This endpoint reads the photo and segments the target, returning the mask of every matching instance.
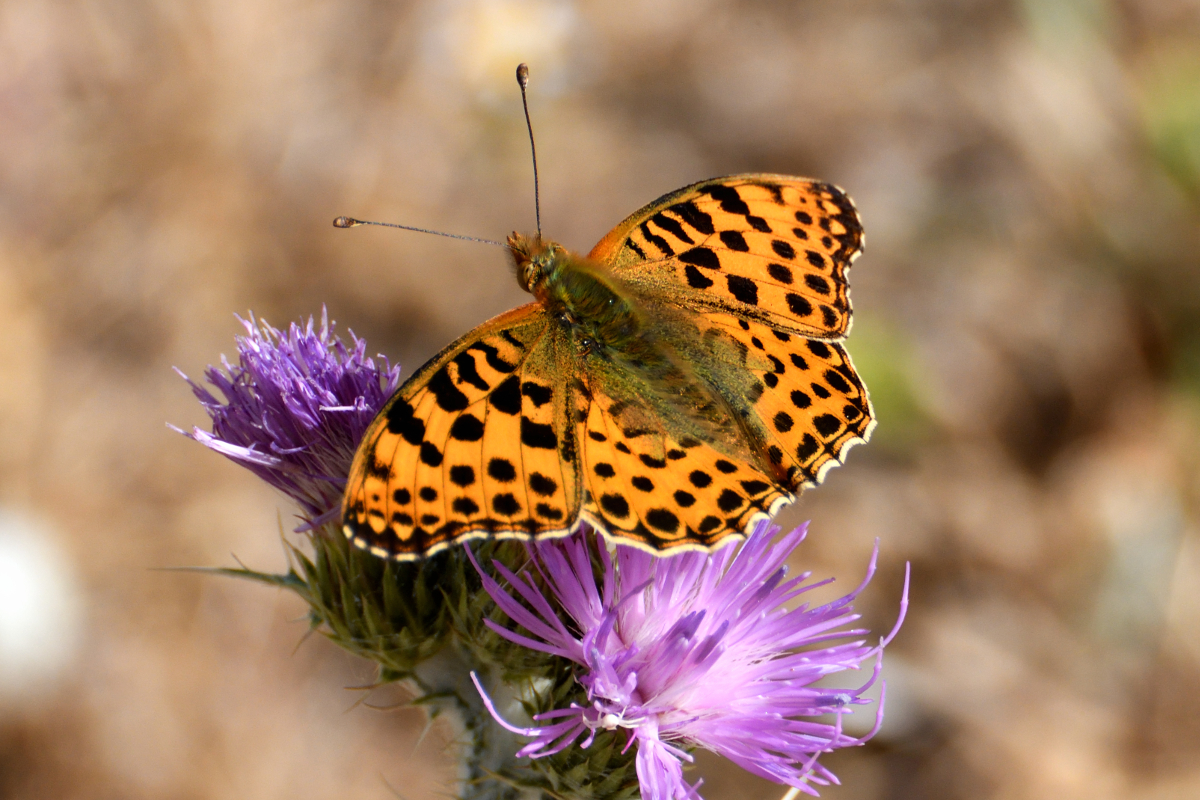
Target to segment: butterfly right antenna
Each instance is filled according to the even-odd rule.
[[[526,63],[522,63],[517,66],[516,75],[521,92],[523,107],[530,141],[533,165],[535,192],[535,212],[538,236],[541,237],[540,211],[539,183],[536,154],[536,150],[528,106],[526,89],[529,81],[529,69]]]

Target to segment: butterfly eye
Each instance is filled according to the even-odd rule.
[[[527,289],[531,291],[535,285],[539,282],[541,275],[541,271],[536,263],[530,261],[523,266],[522,275],[522,282]]]

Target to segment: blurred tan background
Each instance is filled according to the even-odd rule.
[[[785,518],[814,520],[799,566],[855,584],[876,536],[882,540],[881,575],[861,604],[876,630],[891,625],[905,560],[915,565],[910,620],[888,653],[889,718],[871,745],[827,758],[843,780],[826,798],[1188,798],[1200,795],[1200,5],[1194,0],[576,0],[462,0],[458,2],[19,0],[0,3],[0,790],[2,798],[442,798],[449,789],[448,734],[412,712],[353,707],[373,670],[305,633],[301,603],[270,589],[154,568],[189,564],[284,568],[279,530],[293,527],[291,507],[246,472],[166,429],[204,419],[173,365],[194,376],[233,348],[234,311],[282,325],[322,309],[411,371],[445,342],[524,299],[498,249],[383,229],[334,230],[329,220],[342,213],[494,238],[533,227],[532,182],[513,66],[530,62],[546,233],[581,252],[641,203],[702,177],[751,170],[815,176],[844,185],[861,208],[869,246],[851,276],[857,320],[849,346],[871,388],[880,421],[876,437]],[[702,758],[708,800],[775,800],[781,789]]]

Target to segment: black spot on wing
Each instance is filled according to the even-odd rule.
[[[486,391],[490,389],[490,385],[482,379],[477,370],[474,358],[469,351],[463,351],[453,358],[453,362],[457,367],[460,382],[468,383],[481,391]]]
[[[815,340],[806,340],[806,345],[812,354],[819,358],[828,359],[832,357],[832,352],[829,347],[825,343]]]
[[[722,210],[726,212],[745,216],[749,214],[749,207],[741,198],[736,189],[730,186],[718,184],[706,187],[702,190],[718,201]]]
[[[509,483],[515,480],[516,476],[516,471],[514,465],[508,460],[503,458],[495,457],[489,460],[487,470],[488,476],[502,483]]]
[[[827,438],[838,432],[842,426],[841,421],[836,417],[830,414],[823,414],[813,418],[813,425],[821,435]]]
[[[521,421],[521,441],[526,447],[554,450],[558,444],[558,440],[552,425],[536,423],[526,417],[522,416]]]
[[[805,317],[812,314],[813,308],[810,302],[802,296],[794,293],[788,293],[786,296],[786,301],[791,312],[799,317]]]
[[[510,416],[520,413],[521,405],[520,382],[516,375],[511,375],[503,381],[489,397],[490,406],[500,412]]]
[[[558,484],[554,479],[536,472],[529,475],[529,487],[536,493],[544,497],[549,497],[554,495],[558,488]]]
[[[414,408],[407,401],[398,398],[387,410],[387,426],[390,433],[400,435],[410,444],[417,445],[424,439],[425,425],[423,421],[413,415]]]
[[[540,407],[550,401],[553,396],[553,392],[550,387],[527,381],[521,385],[521,393],[530,400],[535,407]]]
[[[467,487],[473,485],[476,481],[476,474],[474,468],[469,465],[456,465],[451,467],[449,474],[450,481],[456,485],[462,487]]]
[[[706,247],[694,247],[680,254],[678,258],[681,262],[709,269],[720,270],[720,259],[712,249]]]
[[[826,383],[833,387],[845,395],[850,391],[850,383],[835,369],[826,369],[822,378],[826,379]]]
[[[694,244],[694,241],[679,222],[659,211],[649,221],[688,244]]]
[[[440,408],[446,411],[461,411],[467,408],[469,398],[454,385],[446,368],[444,367],[433,374],[427,385],[428,389],[433,393]]]
[[[717,499],[717,504],[720,509],[727,513],[731,512],[739,508],[743,505],[744,501],[741,495],[730,489],[725,489]]]
[[[694,266],[690,264],[687,264],[684,271],[686,280],[689,286],[696,289],[707,289],[713,285],[714,281],[707,277]]]
[[[722,242],[728,249],[739,252],[749,252],[749,246],[741,232],[733,230],[724,230],[718,235]]]
[[[672,512],[666,509],[657,508],[649,511],[646,515],[646,520],[651,526],[667,533],[674,533],[678,528],[680,523],[678,517]]]
[[[494,370],[506,374],[511,373],[516,369],[516,365],[506,361],[499,356],[499,350],[493,346],[481,341],[470,344],[467,350],[477,350],[484,353],[485,359],[490,367]],[[509,341],[508,332],[506,331],[501,335]],[[523,348],[523,345],[517,339],[516,346]]]
[[[545,503],[538,503],[535,509],[537,515],[544,518],[556,521],[560,520],[564,517],[564,513],[559,509],[551,506]]]
[[[784,285],[792,285],[794,278],[792,272],[785,266],[775,263],[768,264],[768,274],[777,282]]]
[[[483,438],[484,428],[482,421],[470,413],[464,413],[455,420],[450,429],[450,437],[459,441],[478,441]]]
[[[772,240],[772,249],[778,256],[787,260],[793,260],[796,254],[794,248],[788,242],[778,239]]]
[[[675,251],[671,247],[667,240],[651,231],[647,222],[644,222],[638,227],[646,241],[655,246],[665,256],[669,257],[675,255]]]
[[[820,449],[820,445],[815,438],[810,434],[806,433],[797,448],[797,456],[802,462],[810,460]]]
[[[780,184],[768,181],[760,181],[756,183],[770,192],[775,203],[779,205],[784,205],[783,190]]]
[[[421,462],[433,467],[441,466],[443,458],[443,454],[433,443],[425,441],[420,445],[420,458]]]
[[[366,471],[369,476],[377,478],[385,482],[391,480],[393,472],[390,464],[379,460],[372,453],[365,466]]]
[[[520,512],[521,508],[520,504],[512,493],[502,493],[496,495],[492,501],[493,510],[498,514],[505,516],[513,516]]]
[[[710,235],[714,233],[715,229],[710,215],[702,211],[691,200],[670,206],[667,210],[677,215],[685,223],[704,235]]]
[[[727,275],[727,285],[730,292],[736,299],[749,305],[757,305],[758,301],[757,286],[752,280],[738,275]]]
[[[627,501],[622,495],[610,493],[606,493],[600,497],[600,505],[606,513],[618,518],[626,518],[629,514],[629,506]]]
[[[809,288],[821,295],[829,295],[831,290],[828,282],[824,277],[810,273],[804,276],[804,282]]]
[[[470,517],[479,511],[479,507],[472,499],[465,497],[461,497],[455,499],[452,503],[452,510],[464,516]]]

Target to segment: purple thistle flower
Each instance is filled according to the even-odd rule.
[[[380,365],[365,355],[365,342],[350,332],[350,347],[333,335],[324,307],[319,331],[310,316],[305,328],[293,323],[285,333],[258,319],[240,320],[248,334],[236,337],[239,362],[233,366],[222,356],[222,368],[210,367],[205,370],[205,380],[224,395],[225,403],[179,371],[212,419],[212,434],[195,427],[190,433],[171,427],[245,467],[298,502],[309,521],[305,528],[319,525],[336,514],[355,451],[370,422],[399,385],[399,369],[379,355]]]
[[[683,762],[693,760],[684,748],[698,746],[714,751],[752,773],[816,796],[813,786],[838,782],[835,775],[816,762],[820,753],[863,743],[874,735],[882,720],[884,694],[878,702],[874,729],[859,739],[843,733],[840,720],[853,706],[871,703],[862,694],[878,680],[883,649],[900,627],[907,605],[907,572],[899,619],[890,634],[873,648],[860,639],[866,630],[844,627],[860,618],[850,606],[875,573],[877,546],[862,584],[848,595],[819,607],[787,607],[795,598],[832,580],[806,583],[811,572],[786,580],[786,559],[806,535],[807,524],[771,543],[779,529],[763,522],[740,547],[662,557],[617,542],[615,563],[603,544],[598,548],[604,576],[597,587],[587,533],[531,544],[527,549],[547,591],[540,590],[529,572],[519,577],[496,561],[492,563],[513,594],[480,570],[484,586],[499,607],[528,633],[519,633],[488,622],[497,633],[516,643],[575,661],[590,704],[536,715],[539,726],[518,729],[501,720],[485,695],[490,712],[508,729],[534,739],[517,753],[536,758],[559,752],[586,735],[581,747],[589,746],[598,730],[626,729],[638,748],[636,767],[643,800],[680,800],[699,795],[683,778]],[[825,676],[859,667],[870,658],[876,661],[870,678],[857,688],[835,689],[814,685]],[[557,610],[565,611],[574,624],[564,624]],[[833,714],[832,725],[818,718]]]

